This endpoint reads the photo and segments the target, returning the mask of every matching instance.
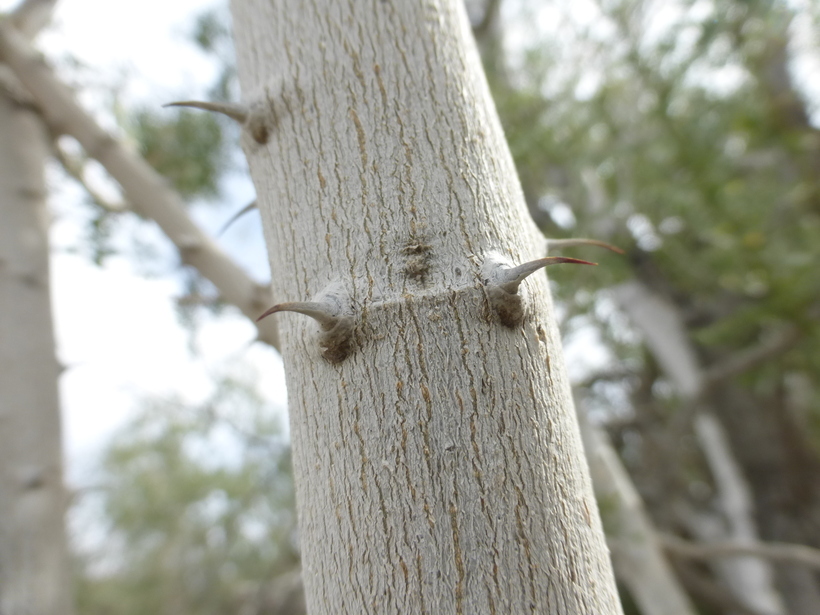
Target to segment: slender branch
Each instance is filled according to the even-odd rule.
[[[709,606],[716,612],[725,613],[732,613],[732,615],[766,615],[758,610],[749,607],[741,602],[724,586],[717,582],[705,572],[688,562],[679,561],[675,563],[675,572],[686,588],[689,594],[699,602]]]
[[[795,345],[800,340],[800,331],[795,327],[789,326],[784,330],[771,336],[754,346],[743,350],[723,361],[707,369],[703,376],[703,387],[707,388],[725,380],[743,373],[780,354]]]
[[[57,0],[23,0],[9,15],[10,23],[28,39],[31,40],[50,23]]]
[[[129,207],[127,203],[122,202],[118,203],[113,202],[107,199],[98,191],[91,186],[87,181],[85,177],[85,166],[84,162],[66,152],[56,141],[53,144],[53,152],[55,157],[68,175],[78,182],[96,204],[103,209],[112,213],[120,213],[128,211]]]
[[[607,529],[607,541],[611,548],[616,575],[627,586],[642,612],[669,615],[692,615],[696,612],[672,571],[657,538],[658,534],[630,477],[604,431],[590,423],[585,413],[581,411],[578,415],[582,438],[597,500],[601,505],[604,525]]]
[[[483,15],[478,23],[474,24],[472,28],[474,35],[477,39],[486,34],[494,26],[500,11],[501,0],[487,0]]]
[[[705,560],[744,556],[750,556],[775,561],[801,564],[816,569],[820,570],[820,550],[804,545],[775,542],[761,542],[754,544],[743,544],[725,541],[706,544],[692,542],[670,534],[660,533],[658,537],[665,549],[676,555],[690,559]]]
[[[253,321],[273,302],[268,287],[253,280],[220,249],[188,216],[182,199],[167,186],[167,182],[140,157],[126,148],[100,127],[90,115],[78,105],[71,91],[55,78],[51,70],[39,55],[22,36],[7,24],[0,22],[0,59],[7,64],[33,97],[45,121],[55,134],[70,134],[81,144],[89,156],[96,159],[121,186],[128,201],[137,212],[154,220],[179,250],[182,260],[195,268],[215,285],[226,302],[237,307]],[[274,320],[270,319],[258,325],[259,339],[273,346],[278,347],[278,334]]]

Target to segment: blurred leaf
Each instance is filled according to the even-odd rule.
[[[222,126],[213,114],[184,110],[173,112],[164,110],[158,113],[140,109],[130,117],[130,134],[137,141],[140,153],[153,168],[171,182],[172,186],[185,198],[215,198],[219,192],[218,184],[220,175],[226,168],[227,160],[223,145]]]
[[[85,574],[80,585],[80,613],[103,613],[116,606],[116,612],[124,614],[153,612],[218,613],[236,612],[248,600],[261,592],[276,575],[293,569],[298,563],[293,489],[288,448],[272,409],[264,405],[246,382],[225,379],[212,400],[194,409],[176,401],[150,401],[141,413],[117,435],[104,457],[104,489],[92,494],[102,505],[107,537],[98,549],[84,555]]]

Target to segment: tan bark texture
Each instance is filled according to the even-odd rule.
[[[24,101],[17,100],[5,89],[0,94],[0,612],[4,615],[68,615],[72,612],[68,561],[64,528],[65,495],[62,482],[60,416],[57,385],[59,370],[55,358],[50,306],[48,229],[43,172],[48,151],[46,137],[38,118]],[[6,72],[2,81],[9,83]]]
[[[485,262],[507,258],[513,265],[543,256],[544,240],[529,217],[460,1],[297,1],[235,0],[232,7],[241,84],[251,115],[243,141],[258,195],[274,275],[273,294],[288,301],[326,302],[330,313],[347,315],[353,323],[352,347],[346,359],[321,353],[328,340],[317,323],[302,314],[284,314],[280,320],[289,395],[305,588],[310,613],[537,613],[605,615],[622,612],[586,468],[545,277],[533,275],[520,286],[525,320],[512,328],[501,324],[488,299]]]

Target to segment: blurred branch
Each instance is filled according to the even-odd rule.
[[[708,368],[703,375],[703,387],[707,388],[725,380],[741,374],[784,352],[794,346],[800,340],[800,332],[795,326],[789,326],[770,336],[758,344],[743,350],[719,363]]]
[[[616,574],[629,589],[644,615],[694,615],[695,609],[674,574],[657,540],[657,533],[636,489],[606,434],[588,421],[584,413],[579,411],[578,416],[585,451],[596,497],[600,507],[608,543],[613,551],[613,563]]]
[[[592,374],[580,381],[572,384],[573,388],[590,388],[599,382],[620,382],[635,376],[635,371],[626,369],[610,369],[596,372]]]
[[[500,12],[500,8],[501,0],[487,0],[484,12],[480,21],[473,25],[472,29],[475,37],[478,39],[487,34],[494,26]]]
[[[78,105],[70,89],[57,80],[43,59],[18,32],[4,23],[0,23],[0,59],[8,65],[32,96],[45,121],[55,134],[70,134],[81,144],[89,156],[96,159],[121,186],[127,199],[135,210],[156,222],[166,235],[178,248],[182,261],[192,266],[215,285],[226,302],[237,307],[253,321],[273,302],[269,288],[253,280],[229,257],[191,220],[179,195],[168,187],[166,181],[140,157],[126,148],[98,125],[94,119]],[[279,341],[275,322],[266,320],[257,325],[260,340],[277,348]]]
[[[53,153],[67,174],[80,184],[89,195],[96,205],[109,212],[114,213],[121,213],[129,210],[129,206],[125,202],[115,203],[110,201],[104,197],[88,183],[85,177],[85,166],[84,162],[68,153],[54,140],[53,147]]]
[[[704,370],[700,366],[695,351],[688,339],[686,328],[676,306],[638,280],[630,281],[614,288],[612,292],[616,301],[643,335],[647,345],[668,377],[672,380],[680,394],[686,399],[697,400],[712,386],[745,372],[789,349],[799,341],[801,332],[795,327],[790,325],[771,335],[756,345],[745,349],[726,359]]]
[[[749,546],[757,544],[758,531],[754,517],[754,505],[750,487],[739,464],[732,453],[725,431],[715,416],[709,412],[700,412],[694,419],[695,433],[713,477],[722,517],[718,524],[697,524],[695,528],[700,538],[712,538],[715,534],[727,536],[736,544]],[[767,562],[757,559],[744,557],[728,562],[719,562],[715,564],[740,601],[752,608],[756,608],[770,614],[786,614],[783,602],[774,585],[774,574]]]
[[[690,342],[684,325],[676,306],[641,282],[635,280],[621,284],[611,290],[616,302],[627,315],[643,336],[647,346],[665,374],[673,383],[677,391],[684,399],[691,400],[696,399],[702,388],[703,377],[695,351]]]
[[[31,40],[50,23],[57,0],[24,0],[9,14],[8,18],[13,27],[19,31],[29,40]]]
[[[820,570],[820,550],[808,546],[795,544],[775,542],[760,542],[753,544],[744,544],[726,541],[706,544],[693,542],[670,534],[660,533],[658,537],[665,549],[676,555],[690,559],[705,560],[743,556],[751,556],[779,562],[796,563]]]
[[[688,562],[676,562],[675,569],[689,593],[701,602],[705,603],[711,607],[717,612],[735,615],[766,615],[758,610],[754,610],[741,603],[726,589],[714,581],[703,572]]]
[[[639,281],[631,281],[613,289],[615,299],[643,335],[646,345],[666,375],[673,383],[684,403],[677,417],[679,422],[689,417],[697,408],[705,390],[705,378],[696,351],[689,337],[679,310],[675,304]],[[755,525],[753,507],[744,476],[733,456],[719,423],[710,413],[701,411],[695,415],[695,426],[702,449],[709,463],[720,498],[720,508],[728,524],[726,528],[715,528],[746,544],[757,543],[757,529]],[[784,613],[782,601],[773,584],[771,571],[767,563],[759,560],[740,560],[716,566],[716,573],[732,591],[736,599],[749,607],[768,613]],[[755,358],[762,353],[754,353]]]

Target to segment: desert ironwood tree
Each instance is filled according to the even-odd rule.
[[[231,6],[244,106],[230,112],[244,124],[243,143],[257,191],[272,266],[274,296],[290,303],[277,305],[287,377],[304,580],[308,607],[311,613],[617,613],[621,610],[587,473],[545,277],[529,276],[518,266],[544,257],[544,240],[528,213],[460,1],[366,2],[236,0]]]

